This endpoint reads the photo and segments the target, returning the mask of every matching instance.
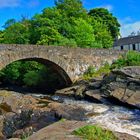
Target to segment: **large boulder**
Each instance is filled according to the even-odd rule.
[[[103,102],[99,99],[103,98],[100,96],[100,92],[99,94],[100,90],[99,90],[101,87],[101,80],[91,79],[93,80],[87,81],[82,80],[77,82],[73,85],[73,86],[59,90],[56,91],[55,94],[56,95],[60,96],[73,97],[77,99],[87,99],[91,101],[99,102]]]
[[[48,104],[51,103],[53,103],[53,101],[46,99],[39,99],[29,95],[23,95],[13,91],[10,91],[0,90],[0,140],[6,138],[6,137],[9,138],[15,137],[13,138],[19,138],[27,134],[31,134],[52,123],[53,123],[58,120],[55,116],[54,112],[49,109],[51,108],[48,108]]]
[[[83,137],[73,135],[72,132],[77,129],[84,126],[88,125],[89,124],[83,121],[73,121],[63,120],[65,121],[60,121],[46,127],[40,130],[36,133],[32,135],[29,138],[28,136],[28,140],[83,140]],[[117,132],[113,132],[117,139],[120,140],[139,140],[139,138],[137,138],[134,136],[127,134]]]
[[[114,102],[123,103],[124,105],[128,105],[133,107],[140,108],[140,67],[136,66],[132,66],[130,67],[126,67],[119,70],[114,70],[107,76],[105,76],[102,82],[101,92],[105,95],[105,97],[113,101]]]
[[[53,113],[54,115],[55,113],[55,117],[59,119],[64,118],[70,120],[74,120],[83,121],[81,120],[86,119],[86,115],[84,114],[86,114],[86,110],[81,107],[73,105],[69,105],[58,103],[50,103],[48,107],[50,108]]]
[[[56,123],[55,123],[40,130],[36,133],[29,137],[28,140],[81,140],[83,139],[77,136],[72,135],[72,131],[76,129],[85,125],[87,124],[85,122],[73,121],[60,121]]]

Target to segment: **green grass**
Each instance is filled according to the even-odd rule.
[[[92,125],[87,125],[85,126],[73,131],[73,134],[79,136],[80,136],[84,139],[82,140],[116,140],[118,139],[114,136],[113,132],[112,132],[108,130],[102,129],[101,127]]]
[[[67,120],[64,118],[62,118],[58,121],[61,122],[65,122]]]
[[[21,140],[28,140],[28,137],[32,135],[32,133],[30,131],[29,133],[25,133],[21,136]]]

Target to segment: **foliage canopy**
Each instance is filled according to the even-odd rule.
[[[5,30],[0,32],[0,43],[15,44],[36,44],[58,46],[81,47],[85,48],[86,47],[107,48],[112,47],[114,39],[119,35],[119,29],[120,25],[117,20],[117,18],[112,15],[107,9],[100,8],[90,9],[89,14],[85,8],[84,8],[81,0],[55,0],[55,6],[46,8],[42,10],[42,13],[36,14],[30,19],[22,18],[19,22],[14,19],[10,19],[6,22],[4,26]]]

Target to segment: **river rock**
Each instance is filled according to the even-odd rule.
[[[126,133],[124,133],[114,132],[114,134],[118,139],[119,140],[140,140],[138,137],[133,136]]]
[[[52,123],[56,122],[58,119],[55,118],[55,114],[48,108],[48,104],[53,102],[53,101],[46,99],[40,99],[33,97],[29,95],[23,95],[16,92],[10,91],[1,90],[0,92],[0,96],[1,100],[0,99],[0,111],[2,111],[0,115],[0,137],[4,137],[11,138],[9,137],[19,138],[23,135],[27,134],[31,134]],[[1,106],[1,105],[5,105],[3,106]]]
[[[114,103],[114,101],[120,103],[124,103],[122,104],[132,106],[138,108],[140,108],[140,67],[136,66],[132,66],[130,67],[126,67],[122,69],[118,70],[113,70],[108,76],[104,77],[103,81],[102,82],[101,92],[106,96],[106,98],[110,99],[111,102],[111,99]]]
[[[95,79],[91,79],[93,80],[87,81],[82,80],[77,82],[73,85],[73,86],[59,90],[58,89],[55,93],[55,95],[60,96],[75,97],[77,99],[81,99],[88,98],[90,101],[90,99],[93,100],[92,96],[97,95],[95,92],[97,91],[95,90],[99,90],[101,86],[101,80],[97,80],[97,82]],[[92,95],[91,91],[93,91],[94,95]],[[87,97],[91,96],[91,98],[89,98]],[[96,100],[96,97],[93,99]]]
[[[65,121],[60,121],[55,123],[40,130],[36,133],[32,135],[29,138],[28,136],[28,140],[83,140],[83,138],[73,135],[72,134],[73,131],[77,129],[86,125],[87,125],[89,124],[83,121],[82,122],[80,121],[73,121],[63,120]],[[134,136],[124,133],[113,132],[114,134],[118,139],[119,140],[139,140],[139,138],[137,138]]]
[[[60,119],[63,118],[70,120],[79,120],[77,121],[81,120],[80,121],[86,118],[86,114],[85,116],[86,110],[81,107],[80,107],[73,105],[69,105],[57,103],[50,103],[49,105],[49,109],[50,108],[52,112],[54,112],[56,118]]]
[[[101,103],[103,100],[103,98],[100,92],[100,90],[88,90],[84,93],[85,95],[85,99],[87,99],[91,101],[98,102],[96,103]]]
[[[85,125],[87,124],[85,122],[77,121],[69,121],[65,120],[67,121],[60,121],[44,128],[40,130],[36,133],[29,137],[28,140],[81,140],[83,139],[77,136],[72,135],[72,132],[76,129]]]
[[[77,98],[75,99],[80,99],[84,98],[84,93],[86,89],[87,86],[85,85],[80,85],[82,84],[78,85],[66,88],[59,90],[58,89],[55,93],[55,95],[63,96],[67,96],[68,97],[69,96]]]
[[[76,90],[81,86],[78,85],[74,86],[66,88],[59,90],[58,89],[55,93],[55,95],[66,96],[74,96],[76,91]]]

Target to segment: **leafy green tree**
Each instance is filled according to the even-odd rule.
[[[97,48],[108,48],[112,47],[113,43],[114,42],[110,32],[107,30],[107,26],[103,24],[104,23],[98,21],[94,19],[90,19],[92,20],[90,21],[92,26],[94,30],[94,34],[95,38],[94,47]]]
[[[87,12],[85,8],[84,8],[81,0],[56,0],[55,2],[55,6],[50,8],[47,8],[43,9],[41,14],[37,14],[32,17],[31,21],[24,17],[22,17],[21,21],[17,22],[13,19],[8,20],[5,24],[5,30],[2,32],[0,32],[0,43],[17,44],[34,44],[58,46],[79,47],[86,47],[103,48],[107,48],[112,47],[113,41],[118,35],[119,33],[119,28],[120,26],[117,20],[108,10],[102,8],[98,8],[92,9],[88,14]]]
[[[81,18],[78,19],[76,19],[74,20],[75,26],[74,24],[72,34],[73,40],[74,38],[76,42],[79,47],[95,47],[93,46],[95,39],[93,32],[94,33],[93,27],[87,22]]]
[[[40,82],[44,79],[42,77],[38,72],[34,71],[30,71],[27,73],[25,73],[23,81],[25,84],[25,85],[30,87],[37,86],[39,83],[40,85]]]
[[[14,84],[20,86],[29,87],[33,89],[41,90],[46,91],[53,91],[56,89],[62,88],[65,84],[65,81],[63,81],[62,77],[55,71],[51,68],[37,62],[33,61],[17,61],[8,65],[2,70],[0,72],[0,81],[7,84]]]
[[[45,9],[44,9],[42,14],[38,14],[34,16],[31,22],[32,24],[31,35],[32,39],[31,37],[31,43],[36,44],[36,43],[39,44],[48,44],[46,45],[58,44],[62,37],[63,36],[59,33],[58,29],[61,23],[60,19],[62,19],[61,15],[57,9],[55,8],[47,8]]]
[[[64,16],[65,14],[65,16],[71,18],[69,17],[81,18],[85,18],[87,17],[87,13],[86,9],[83,8],[83,4],[82,4],[81,0],[57,0],[55,1],[56,7],[56,8],[61,10],[61,14]]]
[[[0,31],[0,43],[4,43],[4,31]]]
[[[1,69],[0,76],[1,78],[0,79],[3,79],[4,82],[9,82],[15,84],[19,82],[20,72],[19,70],[21,66],[21,62],[14,62],[13,64],[7,65],[2,71]]]
[[[120,25],[116,17],[113,16],[112,13],[110,13],[107,9],[103,8],[94,8],[96,9],[91,9],[88,14],[98,21],[103,23],[107,25],[107,27],[111,34],[114,40],[117,36],[118,37],[120,29]]]
[[[16,23],[16,20],[14,19],[10,19],[6,21],[3,27],[6,29],[7,28]]]
[[[27,28],[21,23],[16,23],[12,25],[5,29],[4,38],[4,43],[9,44],[28,44],[29,40],[29,33]]]

